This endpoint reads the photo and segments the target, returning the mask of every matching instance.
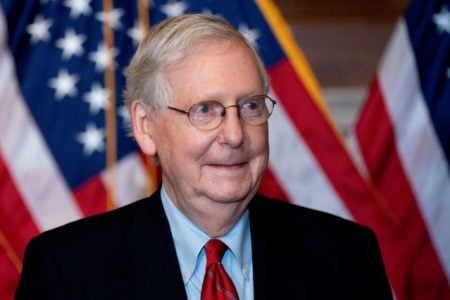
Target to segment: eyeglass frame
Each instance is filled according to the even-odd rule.
[[[227,106],[224,106],[221,102],[214,100],[201,101],[196,103],[192,104],[187,111],[182,109],[171,106],[167,106],[168,109],[187,115],[189,121],[194,127],[198,129],[207,131],[216,129],[222,124],[225,119],[227,110],[229,108],[236,107],[238,116],[240,120],[246,124],[253,126],[257,126],[265,123],[270,117],[277,103],[274,99],[267,95],[262,94],[260,95],[255,95],[241,99],[239,102],[247,100],[258,97],[264,97],[265,104],[268,99],[272,105],[271,110],[268,114],[267,118],[263,122],[255,124],[249,123],[241,117],[241,113],[240,109],[241,109],[240,103],[235,104]],[[191,118],[191,111],[193,108],[201,103],[210,103],[214,103],[219,104],[222,110],[218,116],[221,117],[221,121],[217,125],[210,128],[202,128],[194,124]]]

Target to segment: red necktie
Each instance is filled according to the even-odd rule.
[[[201,300],[229,300],[231,299],[235,300],[239,299],[238,294],[232,281],[226,272],[221,262],[221,260],[227,247],[224,243],[216,239],[211,239],[205,246],[205,248],[207,259],[205,275],[201,293]]]

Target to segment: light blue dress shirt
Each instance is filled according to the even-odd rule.
[[[189,300],[199,300],[206,266],[206,255],[203,248],[210,237],[187,218],[173,203],[167,194],[163,186],[161,193],[161,197],[164,209],[169,222],[170,228],[175,244],[178,261],[180,266],[187,295]],[[227,245],[229,249],[225,252],[222,262],[225,269],[233,281],[241,300],[248,299],[253,299],[253,278],[252,261],[251,240],[248,211],[247,210],[235,225],[225,236],[218,238]]]

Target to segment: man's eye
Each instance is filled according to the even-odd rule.
[[[204,114],[210,112],[212,109],[212,105],[210,103],[204,102],[206,103],[200,103],[195,105],[191,110],[194,113],[199,114]]]
[[[260,107],[260,103],[258,101],[254,100],[249,100],[245,102],[244,102],[242,106],[243,109],[250,110],[254,110],[259,108]]]
[[[205,102],[201,102],[193,106],[190,111],[192,114],[203,115],[209,115],[217,113],[220,109],[220,104],[216,103],[218,102],[211,101],[207,101]]]
[[[250,112],[261,111],[263,108],[264,102],[257,98],[253,98],[255,99],[248,99],[244,101],[241,105],[241,110],[245,112]]]

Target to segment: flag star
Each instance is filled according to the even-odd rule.
[[[89,123],[86,127],[85,131],[80,133],[76,135],[76,140],[83,145],[83,152],[85,156],[91,156],[95,151],[100,152],[104,151],[105,143],[104,141],[105,137],[104,129],[100,128],[97,128],[95,124]]]
[[[84,52],[84,48],[83,50],[82,43],[86,40],[86,36],[82,34],[78,35],[71,29],[70,29],[66,31],[64,38],[56,40],[56,46],[62,49],[63,50],[63,54],[62,55],[63,59],[69,59],[74,55],[81,56]]]
[[[214,14],[210,9],[206,8],[202,10],[202,13],[205,14],[217,17],[218,18],[224,19],[225,18],[221,15],[219,14]]]
[[[203,14],[212,15],[214,15],[212,11],[208,8],[204,8],[202,11]]]
[[[127,32],[128,36],[133,40],[133,44],[136,46],[141,42],[145,35],[146,31],[144,27],[139,24],[139,22],[135,22],[134,26],[130,29]]]
[[[450,79],[450,66],[447,70],[446,74],[449,79]]]
[[[433,15],[433,20],[437,27],[440,33],[445,32],[450,33],[450,13],[445,5],[444,5],[439,13]]]
[[[95,114],[99,112],[100,109],[105,109],[108,105],[109,104],[108,100],[110,96],[110,94],[109,90],[102,88],[102,86],[98,83],[94,83],[92,86],[90,91],[84,95],[83,100],[84,98],[85,102],[89,103],[89,110],[91,114]]]
[[[258,29],[251,29],[245,24],[240,24],[238,29],[241,34],[256,48],[257,48],[257,40],[260,36],[261,35]]]
[[[168,3],[161,6],[160,10],[165,14],[166,14],[168,18],[174,17],[178,16],[182,14],[187,10],[188,6],[187,2],[181,1],[172,1]]]
[[[80,15],[84,15],[87,16],[91,14],[92,13],[92,9],[90,5],[91,0],[65,0],[64,5],[70,9],[70,17],[73,19],[80,17]]]
[[[99,44],[97,51],[90,53],[89,58],[91,60],[96,64],[95,69],[96,67],[96,71],[103,71],[108,67],[112,66],[113,63],[115,58],[118,54],[118,52],[116,48],[109,49],[102,43],[103,44]]]
[[[36,43],[40,41],[48,41],[50,37],[49,29],[51,26],[53,22],[49,19],[44,19],[41,15],[37,15],[33,23],[27,26],[27,31],[31,36],[31,43]]]
[[[125,105],[123,105],[118,108],[118,114],[123,120],[123,124],[126,128],[130,127],[131,123],[131,121],[128,107]]]
[[[124,14],[124,10],[120,8],[115,8],[117,9],[114,9],[109,12],[98,12],[96,15],[96,19],[102,22],[107,22],[111,28],[116,29],[121,28],[122,26],[120,19]]]
[[[49,84],[51,88],[55,89],[55,96],[56,100],[61,100],[67,96],[73,97],[77,94],[76,83],[79,81],[78,76],[74,74],[70,75],[66,70],[60,70],[57,77],[50,79]]]

